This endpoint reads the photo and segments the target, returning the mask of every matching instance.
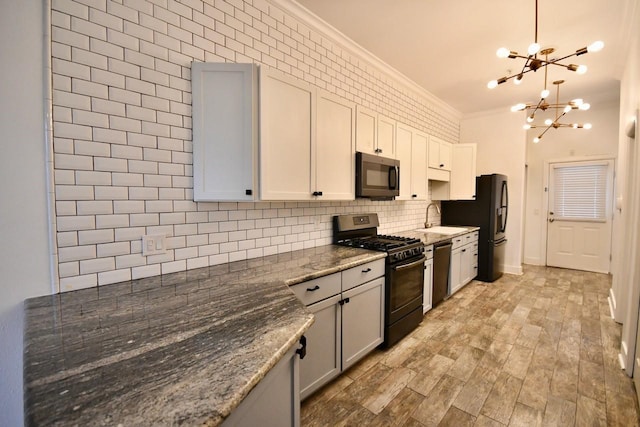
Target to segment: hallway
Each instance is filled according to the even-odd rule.
[[[625,375],[618,363],[621,327],[611,319],[607,299],[611,281],[608,275],[526,265],[524,276],[506,275],[491,285],[474,281],[426,315],[421,325],[393,348],[385,351],[377,350],[302,403],[302,426],[527,426],[640,426],[638,405],[632,380]]]

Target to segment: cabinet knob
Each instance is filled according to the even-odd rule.
[[[444,167],[444,164],[442,164],[438,165],[442,168]]]
[[[245,195],[252,195],[252,190],[250,189],[246,189],[245,191]]]
[[[384,151],[380,148],[377,148],[373,151],[376,153],[381,153]]]
[[[466,252],[466,249],[462,249],[462,252]]]
[[[416,194],[412,194],[411,198],[412,196],[412,198],[416,198],[419,196]]]
[[[320,288],[317,284],[315,287],[311,288],[307,288],[307,291],[312,292],[320,289]]]

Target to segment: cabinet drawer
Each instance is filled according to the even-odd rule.
[[[466,240],[464,237],[466,236],[464,235],[460,235],[462,236],[459,236],[452,238],[452,250],[455,249],[456,249],[464,245]]]
[[[474,240],[474,233],[468,233],[460,237],[464,238],[463,239],[463,244],[468,244],[473,242]],[[476,234],[475,241],[477,241],[477,236]]]
[[[384,276],[385,272],[385,263],[384,258],[342,271],[342,291],[345,291],[359,285],[379,277]]]
[[[475,231],[471,233],[470,233],[472,237],[471,240],[477,242],[479,237],[479,231]]]
[[[427,260],[433,258],[433,245],[430,245],[425,247],[425,251],[424,252]]]
[[[291,286],[291,288],[297,297],[307,306],[314,303],[340,293],[341,291],[341,277],[339,272]]]

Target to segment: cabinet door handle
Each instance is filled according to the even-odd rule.
[[[367,268],[363,270],[362,269],[362,273],[367,273],[372,271],[371,268]]]
[[[345,303],[349,303],[350,302],[350,298],[346,298],[344,301]]]
[[[307,291],[312,292],[320,289],[319,285],[314,286],[316,287],[311,288],[307,288]]]
[[[350,299],[349,298],[345,298],[345,299],[339,301],[339,305],[341,305],[341,306],[345,304],[350,302]]]
[[[466,249],[462,249],[462,252],[466,252]]]
[[[303,335],[300,339],[301,348],[296,349],[296,353],[299,354],[301,361],[306,355],[306,337]]]
[[[444,164],[442,164],[438,165],[442,168],[444,167]]]
[[[314,196],[322,196],[323,194],[323,192],[321,191],[315,191],[311,194]]]
[[[419,196],[416,194],[412,194],[411,198],[412,196],[412,198],[416,198]]]
[[[378,148],[377,148],[373,151],[376,153],[382,153],[382,149]]]

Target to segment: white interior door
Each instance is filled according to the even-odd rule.
[[[549,169],[549,202],[547,240],[547,265],[558,267],[589,271],[608,273],[610,268],[612,222],[613,160],[600,160],[576,162],[551,163]]]

